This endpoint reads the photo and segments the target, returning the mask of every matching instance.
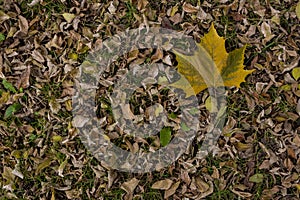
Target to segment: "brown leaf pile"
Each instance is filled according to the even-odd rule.
[[[240,0],[163,1],[145,0],[120,1],[36,0],[31,1],[5,0],[0,2],[0,141],[1,163],[0,199],[176,199],[299,199],[300,187],[300,116],[300,87],[297,73],[293,70],[299,66],[300,26],[296,11],[297,2],[292,0],[278,1],[258,0],[250,1]],[[227,39],[226,47],[228,52],[249,43],[245,56],[246,69],[257,69],[240,89],[228,88],[228,109],[226,125],[218,142],[218,147],[206,158],[200,157],[198,151],[210,124],[209,114],[204,103],[208,96],[207,90],[198,95],[199,101],[201,128],[198,135],[184,155],[170,166],[159,171],[145,174],[131,174],[115,171],[93,157],[82,144],[75,129],[72,125],[72,97],[74,93],[74,79],[78,73],[78,66],[82,63],[89,52],[101,49],[103,40],[119,31],[131,28],[159,26],[180,31],[191,36],[198,41],[213,21],[219,34]],[[113,81],[128,68],[128,63],[162,62],[171,66],[175,63],[173,54],[157,49],[144,49],[140,51],[130,52],[109,68],[99,90],[100,117],[109,129],[114,122],[109,112],[109,102],[100,96],[107,93]],[[142,138],[138,141],[113,134],[109,136],[124,149],[133,151],[141,146],[154,149],[159,148],[159,137],[150,142]],[[132,106],[141,112],[146,111],[147,105],[145,99],[149,98],[144,90],[136,91],[136,105]],[[149,89],[155,95],[158,88],[154,87]]]

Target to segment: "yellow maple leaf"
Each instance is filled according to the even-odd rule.
[[[229,53],[226,52],[225,45],[225,39],[217,34],[216,30],[212,23],[212,25],[208,33],[204,35],[200,43],[197,44],[197,49],[192,56],[184,55],[174,50],[178,64],[178,70],[181,75],[181,79],[170,85],[177,88],[182,89],[185,91],[187,97],[197,94],[208,87],[233,86],[239,87],[241,82],[244,82],[247,75],[253,72],[255,70],[243,70],[244,54],[246,47],[246,45]]]

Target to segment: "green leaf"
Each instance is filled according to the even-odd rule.
[[[168,116],[170,117],[168,118],[175,119],[177,118],[177,114],[176,114],[172,112],[172,114],[171,112]]]
[[[293,78],[297,81],[300,77],[300,67],[297,67],[292,70],[292,74]]]
[[[11,105],[6,109],[4,116],[4,119],[6,119],[10,117],[17,111],[21,108],[21,105],[17,103],[15,103]]]
[[[8,90],[14,93],[17,93],[16,89],[14,87],[11,83],[4,79],[2,81],[3,86]]]
[[[265,175],[261,174],[257,173],[258,174],[255,174],[249,178],[249,180],[250,182],[259,183],[263,182],[264,176]]]
[[[160,142],[163,147],[169,144],[169,143],[171,139],[171,128],[169,127],[164,127],[160,132]]]
[[[186,124],[182,122],[181,125],[181,129],[184,131],[189,131],[190,129]]]
[[[1,33],[0,34],[0,42],[4,41],[5,39],[5,35]]]

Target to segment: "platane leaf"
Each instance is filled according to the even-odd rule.
[[[208,87],[233,86],[240,87],[240,83],[245,81],[246,76],[255,70],[243,70],[244,54],[246,47],[246,45],[229,53],[228,54],[225,48],[225,39],[217,34],[217,32],[213,25],[212,25],[208,33],[204,35],[200,43],[197,44],[197,49],[192,56],[184,55],[174,50],[178,64],[178,71],[183,76],[176,82],[171,84],[171,86],[184,90],[187,97],[197,94]]]

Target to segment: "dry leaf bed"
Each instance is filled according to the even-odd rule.
[[[299,60],[300,32],[299,19],[296,15],[297,2],[292,0],[278,1],[265,0],[241,1],[220,0],[216,1],[156,1],[152,0],[130,1],[103,1],[85,0],[81,1],[37,0],[30,1],[2,0],[0,4],[0,110],[0,132],[1,172],[0,193],[1,199],[199,199],[299,199],[300,187],[300,137],[299,132],[300,114]],[[204,104],[209,92],[205,91],[198,94],[201,126],[199,134],[191,144],[188,150],[172,165],[159,171],[145,174],[136,174],[124,173],[109,169],[106,165],[95,159],[82,143],[76,130],[72,125],[72,95],[74,95],[74,80],[81,65],[90,51],[100,49],[103,40],[119,31],[142,26],[157,26],[182,31],[199,41],[213,21],[220,35],[226,38],[227,52],[249,43],[245,56],[246,69],[256,69],[247,79],[240,89],[227,88],[228,107],[225,127],[218,141],[218,147],[207,158],[201,158],[197,154],[211,118]],[[111,113],[111,104],[106,96],[112,89],[111,84],[127,71],[130,63],[162,62],[171,66],[177,64],[173,53],[151,49],[143,49],[126,54],[109,67],[97,92],[98,117],[104,121],[107,128],[114,123]],[[157,85],[144,89],[140,87],[130,103],[136,115],[147,111],[147,106],[157,102],[162,103],[173,120],[171,127],[176,127],[176,102],[169,93]],[[138,141],[112,131],[110,138],[123,149],[134,151],[139,147],[146,151],[160,147],[159,137]]]

